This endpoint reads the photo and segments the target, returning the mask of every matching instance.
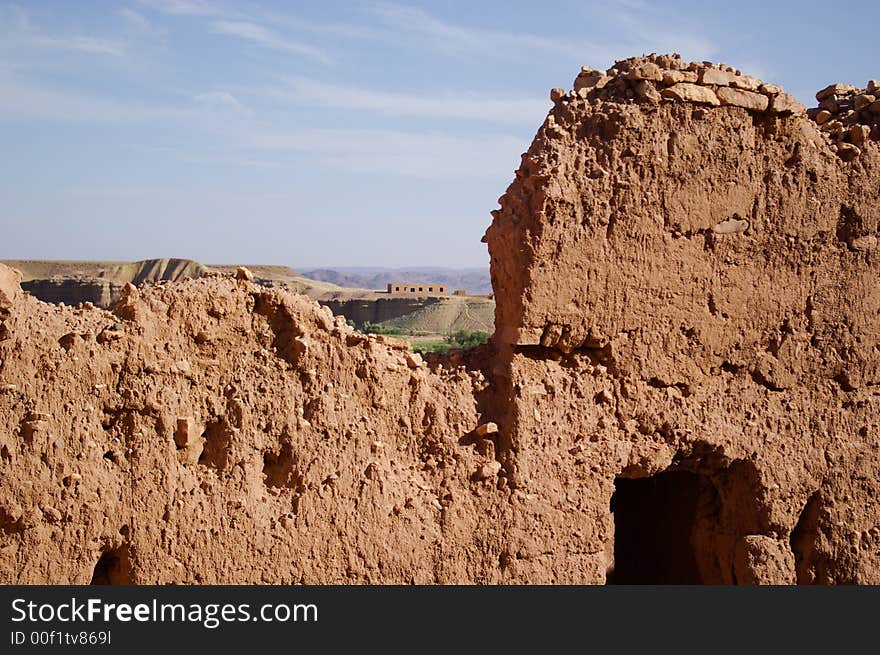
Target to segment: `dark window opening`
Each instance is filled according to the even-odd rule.
[[[103,552],[94,569],[91,585],[132,585],[131,569],[128,544],[121,547]]]
[[[707,499],[714,500],[718,495],[710,481],[702,476],[686,471],[672,471],[645,478],[633,479],[617,478],[611,504],[615,525],[614,548],[614,564],[607,576],[607,584],[701,584],[709,582],[702,577],[699,564],[701,554],[695,544],[703,540],[695,540],[701,507]]]

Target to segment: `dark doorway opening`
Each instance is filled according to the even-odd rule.
[[[91,583],[93,585],[127,585],[132,584],[131,571],[128,546],[124,545],[119,548],[103,552],[95,567]]]
[[[615,491],[610,502],[615,524],[614,553],[614,566],[607,576],[607,584],[704,584],[698,564],[698,554],[695,548],[695,529],[698,522],[701,502],[707,492],[714,494],[714,488],[707,478],[687,471],[668,471],[650,477],[634,479],[618,478],[615,482]]]

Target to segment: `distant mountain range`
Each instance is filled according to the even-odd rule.
[[[420,283],[433,282],[444,284],[450,292],[459,289],[475,295],[486,295],[492,293],[489,271],[487,268],[465,268],[461,269],[433,267],[419,267],[392,269],[376,267],[335,267],[300,271],[300,275],[313,280],[331,283],[340,286],[376,290],[385,289],[389,283],[412,282]]]

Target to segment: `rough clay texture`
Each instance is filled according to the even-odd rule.
[[[509,351],[509,406],[502,420],[506,441],[502,459],[514,486],[551,502],[559,514],[536,517],[546,550],[584,552],[583,580],[590,580],[588,561],[601,561],[616,522],[607,509],[618,478],[642,478],[675,471],[690,471],[703,481],[690,535],[701,582],[880,583],[880,506],[877,501],[880,428],[880,252],[877,248],[880,201],[880,146],[868,140],[858,158],[844,162],[802,110],[784,114],[676,101],[641,99],[631,89],[631,70],[676,65],[674,56],[621,61],[603,88],[560,96],[524,159],[487,233],[496,299],[496,341]],[[562,515],[581,532],[559,533]]]
[[[0,583],[564,583],[641,582],[768,583],[880,583],[880,509],[877,499],[880,386],[878,251],[880,148],[868,138],[857,157],[841,157],[807,114],[777,88],[723,67],[684,65],[674,55],[622,61],[605,73],[582,71],[572,93],[554,89],[554,104],[487,231],[496,301],[496,338],[493,347],[426,362],[395,340],[360,334],[305,297],[253,284],[247,270],[137,288],[127,284],[112,311],[46,305],[19,291],[16,273],[0,265]],[[765,99],[720,92],[721,87],[755,92]]]

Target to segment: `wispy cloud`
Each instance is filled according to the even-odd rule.
[[[594,29],[589,39],[578,39],[564,29],[551,36],[531,33],[472,27],[441,19],[423,9],[391,3],[380,3],[369,6],[368,11],[383,25],[409,42],[431,47],[450,55],[471,55],[475,53],[488,57],[513,58],[532,57],[536,51],[553,56],[560,56],[595,65],[610,64],[614,59],[644,52],[681,52],[697,59],[706,59],[717,52],[716,44],[703,36],[699,27],[680,19],[673,20],[663,8],[638,0],[603,0],[586,4],[584,18],[608,26],[608,36],[603,36]]]
[[[108,181],[106,185],[98,186],[74,186],[61,190],[75,198],[110,200],[126,200],[136,198],[153,199],[157,197],[176,198],[197,198],[204,194],[203,190],[186,185],[178,186],[129,186],[119,185],[112,181]],[[257,201],[292,200],[298,198],[296,194],[284,192],[238,192],[229,189],[211,188],[210,193],[213,198],[236,201]]]
[[[247,108],[231,92],[215,91],[196,96],[190,106],[176,107],[148,105],[80,93],[55,86],[47,87],[0,72],[0,122],[12,120],[123,125],[140,123],[184,126],[210,135],[221,145],[216,152],[199,152],[198,148],[174,148],[167,152],[177,160],[197,165],[217,165],[250,168],[299,168],[303,162],[293,155],[307,155],[310,164],[375,175],[395,175],[425,179],[474,178],[507,178],[515,168],[525,144],[524,139],[503,135],[462,137],[436,132],[371,129],[317,128],[295,129],[284,123],[268,124],[251,120]],[[233,112],[238,120],[218,120],[215,111]]]
[[[278,169],[289,168],[295,168],[292,164],[260,158],[231,154],[212,154],[190,153],[181,153],[179,159],[186,163],[205,165],[215,165],[248,168]]]
[[[382,33],[372,27],[339,20],[328,22],[319,22],[308,20],[299,15],[275,11],[270,11],[258,5],[249,5],[246,11],[200,0],[137,0],[141,5],[164,14],[175,16],[186,16],[247,22],[263,26],[270,25],[277,29],[285,28],[296,32],[362,39],[379,39]]]
[[[266,26],[267,21],[264,13],[249,14],[200,0],[138,0],[141,4],[155,11],[174,16],[202,18],[207,20],[209,29],[215,33],[240,39],[265,49],[300,55],[323,64],[331,64],[331,57],[321,49],[290,37]],[[300,28],[307,24],[288,19],[280,22]],[[278,24],[279,20],[273,20],[271,24]]]
[[[627,37],[626,41],[631,55],[646,52],[654,52],[669,53],[676,52],[684,54],[688,58],[703,60],[710,59],[717,51],[717,47],[714,42],[698,34],[692,33],[685,29],[678,29],[667,27],[660,27],[658,20],[647,18],[643,15],[622,11],[617,15],[617,20]]]
[[[209,152],[201,151],[196,151],[175,146],[137,145],[130,145],[131,148],[140,151],[170,157],[182,162],[192,164],[201,164],[253,168],[277,169],[290,167],[291,165],[279,160],[274,160],[264,157],[260,158],[242,154],[237,150],[231,148],[227,151],[213,151]]]
[[[271,131],[254,134],[244,144],[250,149],[261,151],[294,152],[307,153],[317,161],[326,165],[362,173],[381,175],[396,175],[426,179],[487,177],[502,178],[509,177],[518,164],[520,154],[526,144],[519,138],[507,136],[482,136],[471,138],[458,137],[440,133],[425,133],[370,129],[327,129],[313,128],[288,131]]]
[[[0,120],[45,120],[57,122],[118,123],[177,120],[194,117],[195,112],[191,110],[149,106],[139,102],[130,102],[87,94],[62,88],[57,85],[47,86],[31,80],[26,80],[7,72],[0,71]]]
[[[602,46],[560,37],[547,37],[528,33],[466,27],[440,19],[419,8],[383,3],[374,5],[370,9],[371,13],[387,26],[402,34],[407,34],[416,39],[450,53],[467,54],[477,52],[494,57],[526,56],[532,51],[536,50],[576,57],[607,57],[608,50]]]
[[[99,187],[73,187],[66,189],[66,192],[73,196],[88,198],[115,199],[122,199],[146,196],[153,197],[168,191],[168,189],[163,187],[135,186],[120,186],[116,184]]]
[[[94,55],[107,55],[118,57],[125,55],[126,45],[124,41],[77,34],[51,34],[38,30],[33,26],[27,13],[19,7],[13,5],[0,8],[0,50],[8,50],[19,56],[23,50],[44,49]]]
[[[283,99],[295,105],[368,111],[391,116],[402,116],[422,118],[448,118],[474,121],[532,125],[540,120],[549,107],[549,102],[538,98],[504,98],[485,96],[460,91],[437,95],[397,93],[327,83],[302,77],[285,77],[284,84],[260,91],[265,95]]]
[[[101,55],[124,56],[126,48],[123,42],[84,36],[57,37],[38,35],[28,35],[23,41],[25,45],[52,48],[60,50]]]
[[[231,93],[227,91],[213,91],[211,92],[199,94],[194,97],[195,103],[209,111],[219,113],[231,113],[240,116],[248,117],[253,115],[253,111],[242,103]]]
[[[30,27],[30,22],[26,13],[19,7],[15,5],[8,5],[0,7],[0,19],[2,19],[2,23],[7,25],[7,31],[27,31]]]
[[[161,32],[142,14],[129,8],[121,8],[116,12],[119,17],[126,27],[135,32],[146,35],[155,35]]]
[[[602,0],[589,3],[583,7],[585,18],[589,16],[614,29],[616,42],[613,46],[616,58],[650,52],[681,53],[686,57],[698,60],[708,59],[717,52],[717,44],[706,36],[703,26],[689,21],[685,14],[671,14],[661,5],[640,0]]]
[[[307,20],[300,16],[261,11],[259,13],[255,13],[251,19],[255,22],[272,25],[279,29],[283,27],[292,31],[306,33],[326,37],[333,37],[349,40],[349,39],[377,41],[388,35],[374,25],[367,25],[362,22],[354,23],[343,20],[336,20],[329,22],[323,22]]]
[[[274,31],[255,23],[244,21],[219,20],[212,22],[211,27],[215,33],[237,37],[253,43],[261,47],[278,51],[302,55],[324,64],[332,63],[330,57],[320,49],[311,46],[288,38]]]
[[[42,82],[0,69],[0,120],[40,120],[64,123],[120,124],[153,122],[160,125],[178,124],[213,132],[237,129],[248,122],[255,112],[230,92],[222,90],[203,92],[188,98],[183,97],[165,104],[158,104],[87,93],[53,83]]]
[[[216,16],[225,15],[227,12],[216,5],[202,0],[138,0],[140,4],[156,11],[172,15],[183,16]]]

